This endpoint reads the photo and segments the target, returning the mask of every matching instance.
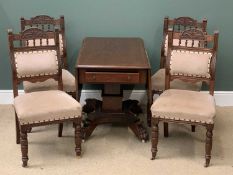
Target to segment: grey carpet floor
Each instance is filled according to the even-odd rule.
[[[64,127],[64,135],[61,139],[57,137],[57,125],[34,128],[32,133],[29,134],[29,168],[21,168],[21,158],[20,145],[15,144],[15,135],[14,112],[11,105],[0,105],[0,138],[1,142],[0,147],[0,175],[38,175],[59,175],[70,174],[83,175],[87,174],[92,175],[135,175],[140,174],[148,175],[152,174],[159,175],[173,175],[171,174],[184,175],[193,174],[204,175],[209,174],[218,175],[222,174],[227,175],[233,175],[233,107],[218,107],[216,122],[214,133],[214,139],[211,163],[210,168],[204,168],[204,157],[205,129],[201,127],[197,127],[195,133],[190,132],[190,127],[181,125],[170,125],[170,137],[165,139],[162,135],[162,124],[160,127],[160,135],[158,149],[158,156],[156,160],[151,161],[150,142],[142,143],[125,127],[108,125],[99,126],[88,140],[82,144],[83,153],[81,158],[75,158],[73,132],[72,124],[66,124]]]

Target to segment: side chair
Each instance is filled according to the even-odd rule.
[[[81,155],[81,131],[82,109],[81,105],[72,97],[63,91],[62,74],[62,65],[59,47],[59,33],[57,29],[52,32],[46,32],[37,28],[30,28],[23,31],[18,34],[14,34],[10,29],[8,32],[9,47],[13,81],[14,104],[16,124],[16,142],[21,144],[22,159],[23,165],[21,166],[26,167],[28,163],[28,141],[27,134],[29,129],[33,127],[48,125],[53,124],[58,124],[70,121],[74,123],[75,133],[75,149],[77,157]],[[28,81],[33,83],[47,81],[45,80],[52,79],[57,82],[58,90],[54,90],[30,92],[19,95],[18,92],[18,86],[23,82]],[[49,40],[54,40],[54,45],[43,45],[44,40],[47,44]],[[28,46],[28,41],[32,41],[32,45]],[[39,40],[39,44],[35,43]]]
[[[76,98],[76,84],[74,75],[68,71],[67,56],[66,40],[65,33],[65,20],[64,16],[59,16],[61,17],[57,19],[50,16],[44,15],[39,15],[26,20],[25,18],[21,17],[20,21],[21,23],[21,31],[25,31],[24,30],[32,27],[36,27],[44,31],[54,31],[56,27],[57,28],[59,32],[59,49],[61,58],[62,68],[62,72],[63,90],[69,94],[74,98]],[[23,84],[24,90],[26,93],[31,92],[45,90],[57,89],[57,82],[52,79],[48,79],[47,81],[41,82],[32,83],[28,81],[24,81]],[[42,40],[42,45],[49,45],[54,44],[54,40],[53,39],[49,39],[47,44],[46,42]],[[59,124],[59,130],[58,134],[60,138],[62,136],[63,124]],[[40,45],[39,40],[35,40],[35,45]],[[29,46],[33,45],[32,41],[27,42],[28,46]]]
[[[153,74],[151,78],[152,90],[152,99],[155,94],[156,94],[160,95],[165,89],[165,67],[166,59],[168,51],[168,32],[169,28],[172,28],[174,32],[175,31],[177,32],[181,32],[187,29],[199,29],[206,33],[207,23],[207,19],[204,18],[202,21],[199,21],[190,17],[180,17],[172,19],[168,17],[164,17],[163,34],[163,41],[161,47],[160,65],[160,69]],[[174,89],[183,89],[196,91],[200,91],[202,87],[202,82],[198,82],[192,83],[176,79],[171,82],[171,88]],[[168,138],[168,124],[164,122],[164,136]],[[173,39],[173,45],[179,45],[179,40],[177,39]],[[185,45],[185,41],[181,41],[180,45],[184,46]],[[194,47],[198,46],[198,42],[194,42]],[[195,126],[192,126],[192,132],[195,132]],[[193,42],[192,41],[188,41],[187,45],[189,45]]]
[[[211,159],[212,139],[214,124],[214,119],[216,115],[215,102],[213,95],[214,95],[215,72],[215,67],[218,45],[218,32],[215,32],[214,35],[208,35],[200,29],[189,29],[182,32],[176,32],[169,28],[168,37],[168,51],[166,60],[165,91],[156,99],[151,107],[152,119],[152,131],[151,135],[152,149],[151,147],[152,155],[152,160],[156,158],[157,150],[159,128],[158,126],[159,122],[174,123],[196,125],[204,126],[207,130],[206,134],[205,157],[205,167],[208,167]],[[182,80],[186,82],[205,82],[209,87],[209,94],[201,92],[188,90],[174,89],[171,88],[171,81],[176,79]],[[178,45],[174,45],[173,39],[179,40]],[[182,40],[184,41],[185,45],[181,45]],[[202,47],[203,42],[207,47]]]

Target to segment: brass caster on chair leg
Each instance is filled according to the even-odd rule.
[[[27,167],[27,162],[23,162],[22,167],[25,167],[23,168]]]
[[[156,152],[152,152],[152,155],[151,160],[155,160],[157,154],[157,150]]]
[[[146,143],[146,142],[143,138],[142,143]]]
[[[209,165],[210,161],[206,161],[208,162],[205,162],[204,166],[205,168],[209,167]]]
[[[80,153],[76,153],[76,156],[77,158],[81,158],[81,151]]]
[[[155,160],[155,157],[152,157],[151,160]]]

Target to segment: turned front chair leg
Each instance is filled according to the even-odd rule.
[[[206,138],[205,153],[205,167],[208,167],[210,162],[211,157],[212,143],[213,129],[214,125],[212,124],[208,125],[206,127],[207,130],[206,134]]]
[[[169,136],[169,132],[168,123],[166,122],[164,122],[164,137],[168,137]]]
[[[75,148],[76,156],[81,156],[81,145],[82,141],[81,128],[81,120],[80,120],[76,122],[74,122],[75,128]]]
[[[158,123],[159,125],[159,120],[157,119],[152,119],[152,123],[151,126],[152,128],[151,137],[152,149],[151,147],[152,156],[151,160],[154,160],[156,156],[158,149],[157,151],[158,140],[159,128]]]
[[[62,137],[63,127],[63,123],[59,123],[58,130],[58,137]]]
[[[23,162],[22,166],[25,167],[27,166],[28,160],[28,143],[27,134],[27,130],[28,128],[21,127],[20,134],[21,151],[22,153],[22,162]]]

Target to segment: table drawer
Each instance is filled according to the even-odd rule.
[[[90,83],[123,83],[127,84],[134,83],[139,83],[139,73],[131,73],[113,72],[85,72],[85,82]]]

